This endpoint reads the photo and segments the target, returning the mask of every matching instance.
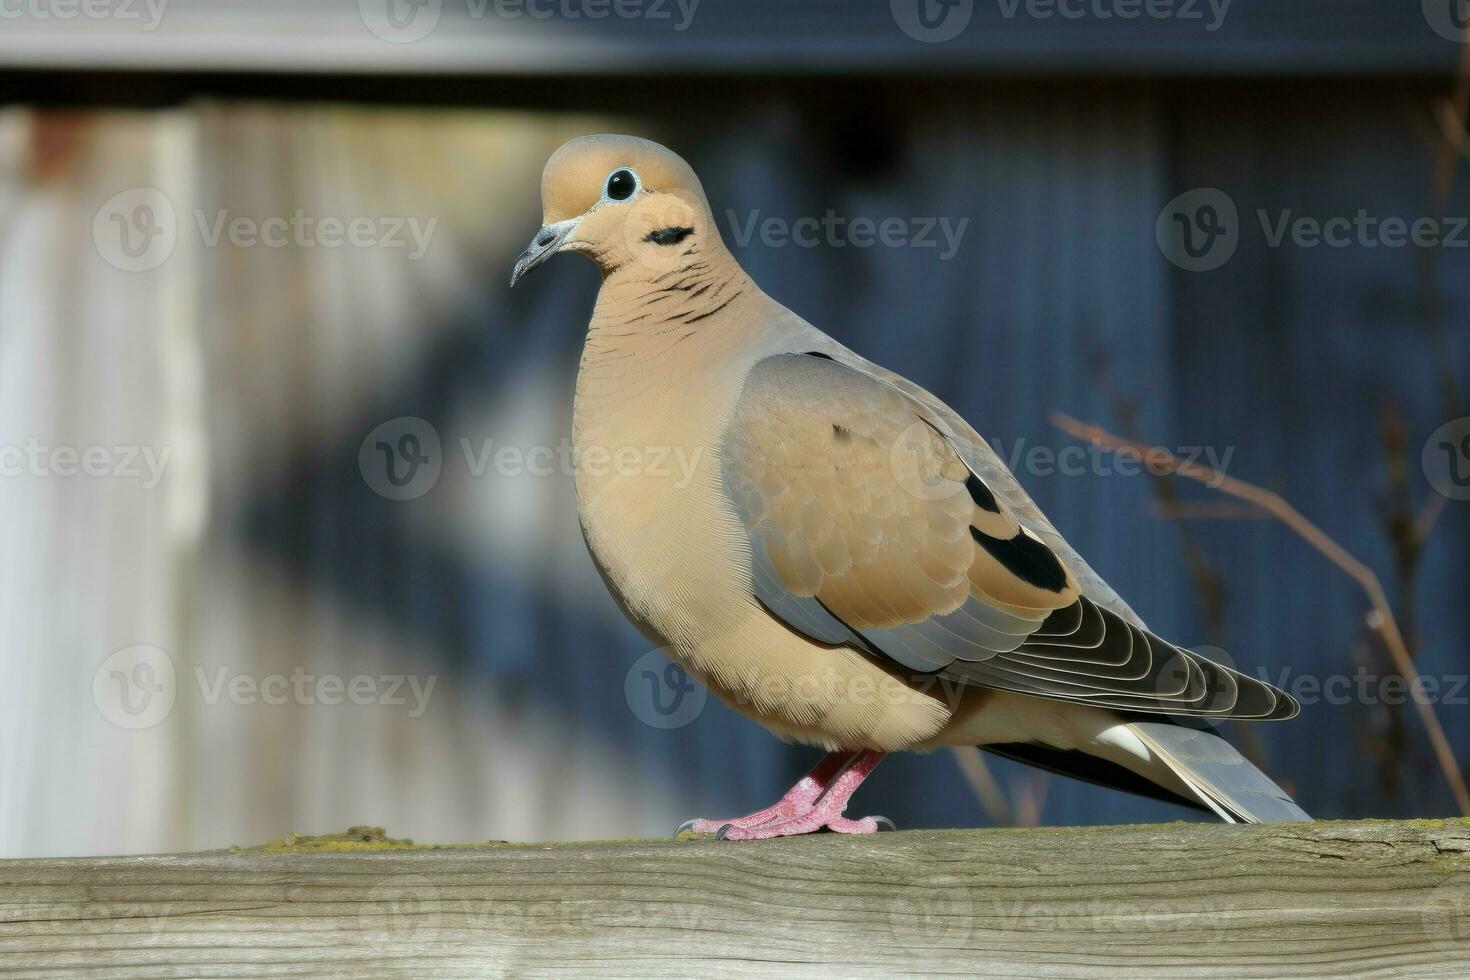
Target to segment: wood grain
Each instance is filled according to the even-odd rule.
[[[1251,827],[1186,824],[1111,827],[900,832],[857,838],[828,835],[745,844],[698,839],[629,842],[424,848],[358,831],[328,839],[296,838],[262,848],[181,855],[0,861],[0,974],[80,977],[300,975],[437,976],[943,975],[1280,977],[1309,975],[1440,976],[1463,974],[1470,962],[1470,821],[1339,822]]]

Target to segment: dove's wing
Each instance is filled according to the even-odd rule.
[[[826,356],[894,387],[920,405],[934,420],[963,462],[1006,506],[1019,523],[1038,536],[1073,574],[1083,594],[1099,606],[1118,615],[1132,625],[1146,629],[1145,623],[1117,593],[1066,541],[1031,498],[994,448],[957,413],[936,396],[904,377],[888,370],[823,337]]]
[[[1039,511],[1025,523],[977,469],[986,469],[957,450],[952,424],[894,384],[823,354],[782,354],[763,359],[752,370],[731,418],[722,456],[725,488],[750,537],[754,592],[771,613],[810,638],[829,644],[849,644],[918,671],[992,688],[1128,711],[1216,717],[1283,718],[1296,714],[1297,704],[1286,693],[1165,642],[1106,603],[1088,596],[1070,565],[1071,551],[1052,546],[1035,528],[1037,519],[1060,542]]]

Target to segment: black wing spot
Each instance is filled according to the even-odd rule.
[[[1067,587],[1067,579],[1065,570],[1050,549],[1040,542],[1020,531],[1011,539],[999,539],[991,537],[972,526],[970,530],[973,539],[1014,575],[1032,586],[1054,592],[1060,592]]]
[[[996,499],[993,493],[975,474],[971,473],[965,481],[965,486],[976,506],[985,511],[992,513],[1000,513]]]
[[[663,246],[676,245],[694,233],[694,228],[688,227],[671,226],[651,231],[645,236],[644,241]]]
[[[833,359],[830,355],[815,351],[807,351],[804,355],[832,361]]]

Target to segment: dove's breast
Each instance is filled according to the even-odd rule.
[[[721,469],[720,446],[750,366],[728,357],[688,358],[688,363],[659,370],[616,357],[599,357],[591,335],[577,383],[573,436],[578,456],[576,483],[581,524],[591,555],[624,612],[637,627],[730,706],[786,738],[832,748],[900,749],[924,742],[942,729],[952,713],[941,698],[916,690],[856,650],[815,644],[772,617],[753,595],[748,537],[726,497]]]
[[[659,643],[686,646],[735,627],[749,615],[748,560],[742,552],[744,534],[721,496],[718,452],[724,413],[735,397],[717,378],[702,384],[702,398],[689,398],[678,390],[644,380],[615,384],[600,372],[584,369],[578,380],[573,436],[577,457],[576,485],[580,519],[589,550],[612,590],[633,622]]]

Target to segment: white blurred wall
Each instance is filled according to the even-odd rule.
[[[655,777],[621,770],[613,751],[578,733],[575,718],[499,692],[488,677],[464,666],[474,652],[441,650],[442,635],[374,614],[250,542],[237,523],[300,459],[358,446],[377,398],[411,376],[490,255],[510,254],[537,225],[536,177],[548,151],[585,125],[481,114],[203,107],[156,113],[5,113],[0,126],[0,446],[10,447],[0,485],[0,677],[0,853],[7,856],[172,850],[260,842],[292,831],[325,832],[364,822],[435,840],[588,836],[648,811],[676,812]],[[304,209],[307,215],[435,220],[422,256],[394,248],[210,244],[207,232],[222,210],[258,221]],[[219,678],[291,676],[373,678],[382,697],[396,677],[408,704],[327,704],[289,692],[283,705],[218,687]],[[476,537],[506,522],[476,517],[486,506],[473,487],[447,487],[409,519],[437,546],[489,562]],[[476,432],[514,433],[513,412],[550,432],[561,413],[559,390],[545,386],[474,405]],[[516,531],[576,539],[566,488],[550,488],[554,503],[519,514]],[[407,575],[403,554],[384,554],[384,576]],[[91,475],[69,458],[93,450]],[[130,225],[130,256],[114,214]],[[147,227],[171,227],[144,245]]]

